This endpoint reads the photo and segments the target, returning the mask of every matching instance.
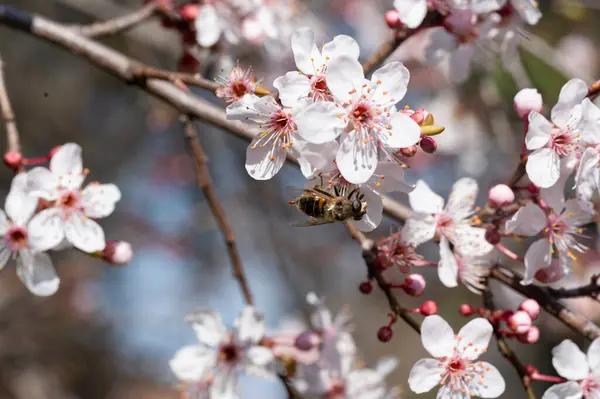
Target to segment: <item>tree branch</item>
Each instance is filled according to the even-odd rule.
[[[547,288],[548,292],[555,298],[567,298],[586,297],[590,297],[594,299],[598,300],[598,295],[600,295],[600,285],[598,284],[600,276],[596,274],[591,277],[590,283],[584,286],[579,287],[570,289],[561,288],[559,289]]]
[[[197,74],[180,73],[166,70],[159,69],[148,66],[140,65],[135,67],[134,67],[132,72],[135,78],[143,80],[146,79],[153,79],[167,80],[175,83],[179,82],[215,92],[220,85],[217,82],[206,79]]]
[[[197,182],[207,201],[213,215],[224,237],[228,254],[230,258],[232,267],[232,275],[238,282],[243,294],[245,300],[248,305],[253,305],[253,298],[247,280],[237,247],[234,233],[230,226],[223,209],[215,192],[209,172],[206,163],[206,156],[197,138],[197,134],[192,121],[187,115],[183,117],[184,132],[195,163]]]
[[[152,2],[137,10],[129,14],[128,14],[104,21],[82,26],[73,26],[72,28],[82,35],[89,37],[96,37],[109,35],[113,35],[124,32],[149,19],[156,14],[159,9],[159,2]]]
[[[16,152],[20,153],[21,151],[20,140],[13,109],[9,98],[4,72],[4,65],[2,60],[0,57],[0,111],[5,124],[7,137],[7,151]]]
[[[347,223],[346,225],[353,238],[360,242],[363,252],[363,258],[367,267],[368,276],[375,279],[379,288],[385,294],[390,310],[402,319],[415,331],[420,334],[420,326],[418,322],[411,317],[409,313],[399,302],[391,290],[389,285],[383,277],[379,268],[375,262],[377,255],[377,248],[375,242],[365,236],[352,225]]]
[[[494,335],[496,339],[499,352],[510,362],[517,372],[521,380],[521,382],[527,394],[528,399],[536,399],[535,394],[530,384],[531,380],[526,368],[518,358],[498,329],[498,325],[493,324],[494,331]],[[484,307],[489,310],[492,311],[496,310],[491,291],[487,290],[483,292],[483,297]]]

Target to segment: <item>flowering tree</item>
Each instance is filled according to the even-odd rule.
[[[520,377],[525,398],[536,398],[536,380],[556,383],[544,392],[542,398],[596,398],[600,393],[599,326],[560,303],[563,298],[589,297],[598,300],[600,286],[596,275],[589,284],[567,289],[561,285],[579,255],[589,250],[584,239],[592,234],[600,202],[600,111],[593,101],[600,91],[600,81],[592,83],[576,78],[567,81],[549,112],[538,90],[526,86],[514,94],[514,110],[524,126],[522,150],[510,179],[489,189],[486,202],[477,206],[478,182],[466,176],[454,182],[447,201],[418,176],[406,171],[419,151],[435,157],[438,136],[446,131],[444,118],[435,117],[436,109],[412,108],[402,103],[412,75],[402,62],[386,60],[406,41],[427,33],[431,41],[422,47],[428,64],[442,64],[452,82],[467,81],[481,52],[493,50],[508,67],[514,63],[525,26],[537,24],[543,15],[534,0],[394,0],[393,8],[380,17],[390,30],[390,39],[368,57],[363,57],[357,40],[340,34],[318,47],[313,29],[292,23],[292,9],[283,2],[255,0],[151,0],[131,14],[85,26],[71,26],[0,4],[0,23],[65,49],[128,83],[172,105],[181,115],[182,130],[193,155],[197,180],[226,242],[234,277],[242,290],[246,304],[231,328],[224,324],[219,313],[204,307],[184,315],[199,341],[176,352],[169,364],[187,398],[240,398],[238,379],[241,374],[280,379],[290,397],[378,399],[399,397],[399,382],[417,394],[437,389],[437,398],[500,398],[507,388],[503,376],[484,354],[492,340]],[[389,306],[389,323],[376,330],[377,338],[384,343],[394,339],[394,326],[404,322],[417,333],[430,357],[417,361],[403,382],[385,380],[398,361],[392,356],[370,365],[358,361],[359,353],[350,332],[350,314],[346,308],[334,317],[318,293],[308,292],[305,298],[312,309],[311,327],[291,334],[269,332],[245,273],[234,235],[206,168],[206,155],[197,138],[195,120],[214,125],[249,141],[244,164],[249,178],[265,181],[274,177],[287,161],[298,166],[307,183],[288,199],[305,218],[297,227],[342,222],[361,247],[366,280],[356,283],[362,294],[371,294],[375,287],[384,294]],[[15,173],[0,218],[3,239],[0,252],[2,266],[15,259],[17,275],[32,295],[49,296],[58,292],[60,280],[48,252],[73,249],[115,264],[126,264],[134,257],[129,243],[107,239],[98,220],[110,216],[122,195],[116,184],[84,183],[90,171],[83,167],[81,145],[65,142],[38,159],[25,156],[0,61],[0,104],[7,140],[3,163]],[[97,37],[122,33],[154,17],[182,36],[183,50],[177,71],[154,68],[98,42]],[[586,357],[576,344],[567,339],[550,351],[557,376],[541,374],[534,365],[523,364],[512,342],[535,345],[543,332],[534,323],[543,309],[590,343]],[[479,302],[461,304],[459,314],[471,318],[457,333],[439,314],[436,301],[426,299],[418,308],[402,305],[398,292],[417,298],[428,294],[421,268],[435,268],[442,284],[450,289],[462,284],[476,294]],[[244,46],[262,53],[292,52],[295,68],[270,82],[260,81],[249,66],[231,65],[216,82],[207,78],[209,66],[226,67]],[[524,297],[516,309],[499,309],[489,284],[493,280]],[[400,229],[376,241],[364,235],[381,225],[384,214],[399,223]],[[427,260],[420,247],[430,241],[437,245],[438,259]],[[212,93],[221,100],[221,107],[192,92],[193,87]],[[385,196],[390,192],[407,193],[410,208]],[[533,236],[520,255],[509,248],[511,240],[519,242]]]

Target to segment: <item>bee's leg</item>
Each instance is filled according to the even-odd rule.
[[[334,192],[336,197],[339,197],[340,195],[339,191],[337,186],[334,186]]]
[[[359,189],[355,188],[357,189],[353,189],[348,195],[347,197],[350,201],[351,200],[353,196],[357,191]]]
[[[320,181],[320,187],[324,187],[323,178],[323,177],[322,173],[319,173]]]
[[[357,194],[357,199],[360,201],[362,201],[364,197],[364,194],[359,194],[358,196]]]

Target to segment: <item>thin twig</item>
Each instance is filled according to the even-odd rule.
[[[389,284],[383,277],[379,268],[375,262],[377,255],[377,247],[374,241],[368,238],[353,226],[350,224],[346,224],[347,228],[351,234],[353,238],[360,242],[363,252],[363,258],[366,264],[369,278],[374,278],[379,288],[385,295],[391,311],[403,320],[415,331],[420,334],[420,326],[418,322],[411,317],[409,313],[398,301],[391,289]]]
[[[598,295],[600,295],[600,287],[599,283],[600,275],[595,274],[591,278],[590,283],[584,286],[569,289],[561,288],[559,289],[547,288],[548,292],[555,298],[566,298],[587,297],[591,297],[594,299],[598,299]]]
[[[4,73],[4,65],[0,56],[0,112],[4,121],[6,130],[7,140],[7,152],[13,152],[20,153],[21,149],[19,133],[17,128],[15,116],[9,97]],[[21,172],[23,168],[22,164],[17,171]]]
[[[132,28],[154,16],[159,8],[159,2],[152,2],[129,14],[128,14],[104,21],[93,23],[88,25],[72,27],[81,34],[88,37],[95,37],[118,34]]]
[[[213,215],[224,237],[227,249],[232,265],[232,275],[237,280],[247,304],[253,305],[253,298],[246,277],[239,253],[237,247],[234,233],[230,226],[223,209],[215,192],[209,172],[206,165],[206,156],[197,138],[197,134],[192,121],[189,117],[185,116],[183,119],[184,131],[195,162],[197,182],[207,201]]]
[[[498,348],[500,352],[511,364],[515,368],[521,380],[521,382],[527,394],[528,399],[536,399],[535,394],[530,384],[531,383],[531,379],[525,367],[508,344],[500,332],[497,325],[493,325],[494,331],[494,335],[496,339]],[[496,309],[494,304],[492,295],[490,291],[486,290],[483,295],[483,300],[485,308],[491,311]]]
[[[141,65],[133,68],[132,72],[135,78],[142,79],[156,79],[167,80],[175,83],[179,82],[215,92],[220,85],[217,82],[206,79],[197,74],[192,74],[182,73],[159,69],[148,66]]]

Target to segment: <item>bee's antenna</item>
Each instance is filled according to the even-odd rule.
[[[357,196],[358,200],[362,200],[364,198],[364,194],[361,194]]]
[[[351,199],[354,194],[356,193],[358,189],[354,189],[349,193],[347,198],[350,199]]]
[[[334,192],[337,197],[341,196],[340,195],[339,191],[337,186],[334,186]]]

